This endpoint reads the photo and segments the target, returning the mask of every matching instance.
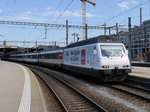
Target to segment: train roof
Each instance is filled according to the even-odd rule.
[[[28,53],[22,54],[27,56],[30,55],[38,55],[40,53],[38,52],[30,52],[32,53]]]
[[[118,38],[117,38],[113,36],[107,36],[101,35],[103,36],[99,36],[87,39],[88,40],[83,40],[69,45],[65,48],[70,48],[80,46],[92,44],[97,43],[121,43]]]
[[[25,56],[34,55],[38,55],[39,52],[32,52],[30,53],[17,54],[13,54],[9,56]]]
[[[56,48],[44,51],[36,52],[25,53],[19,54],[13,54],[9,56],[25,56],[34,55],[43,54],[54,53],[62,51],[64,48],[63,47],[61,48]]]
[[[47,54],[52,53],[61,52],[64,48],[62,46],[61,48],[57,48],[44,51],[42,51],[38,54]]]

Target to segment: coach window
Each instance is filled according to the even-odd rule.
[[[53,55],[54,56],[53,59],[56,59],[56,55],[57,56],[55,52]]]
[[[59,53],[56,53],[56,59],[59,59]]]
[[[51,54],[51,59],[53,59],[53,54]]]
[[[55,54],[53,52],[52,57],[53,60],[55,58]]]
[[[42,53],[40,56],[41,56],[41,59],[45,58],[44,57]]]
[[[56,58],[54,59],[59,59],[59,53],[56,53]]]
[[[49,55],[49,59],[52,59],[52,55],[50,53]]]
[[[57,56],[55,52],[54,54],[54,58],[52,59],[56,59],[56,55]]]
[[[50,55],[48,53],[47,55],[47,59],[49,59]]]
[[[47,54],[44,54],[44,58],[47,59]]]
[[[51,59],[51,54],[48,54],[48,59]]]
[[[47,54],[44,54],[44,58],[47,59]]]
[[[35,57],[37,56],[33,55],[33,59],[37,58]]]
[[[49,59],[49,54],[46,54],[46,59]]]
[[[42,55],[38,56],[41,58],[39,59],[42,59]]]
[[[51,59],[53,59],[53,54],[51,54]]]

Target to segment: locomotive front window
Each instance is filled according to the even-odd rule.
[[[124,49],[122,45],[102,45],[100,46],[101,50],[102,56],[107,57],[121,57],[125,55],[125,53]]]

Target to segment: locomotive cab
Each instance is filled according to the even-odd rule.
[[[130,74],[131,70],[131,66],[129,60],[127,51],[125,47],[122,43],[101,43],[100,46],[100,55],[101,61],[100,66],[101,70],[105,71],[104,72],[104,75],[103,80],[107,81],[107,80],[111,81],[109,80],[115,80],[119,81],[118,80],[122,81],[125,80],[129,72]]]

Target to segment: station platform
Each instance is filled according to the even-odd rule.
[[[41,91],[42,91],[40,86],[36,78],[32,72],[27,68],[21,65],[9,62],[1,61],[0,59],[0,112],[47,112],[46,109],[44,99],[44,97]]]
[[[132,73],[129,73],[130,76],[134,76],[143,78],[148,79],[150,79],[150,67],[142,67],[136,66],[132,66]]]

